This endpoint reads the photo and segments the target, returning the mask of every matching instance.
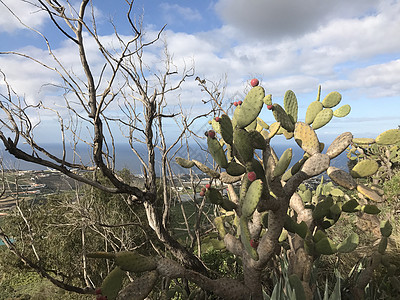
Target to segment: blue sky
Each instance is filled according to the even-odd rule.
[[[318,85],[322,84],[322,97],[335,89],[343,95],[342,104],[350,104],[352,108],[350,115],[343,119],[335,118],[330,124],[318,130],[320,136],[334,137],[345,131],[351,131],[356,137],[376,137],[380,132],[400,125],[400,9],[400,1],[364,0],[343,0],[331,1],[309,0],[299,1],[251,0],[179,1],[136,0],[134,8],[137,17],[144,15],[143,27],[148,37],[154,36],[162,26],[167,25],[163,36],[177,66],[181,68],[186,64],[194,63],[195,76],[215,81],[226,78],[227,85],[225,95],[226,101],[233,101],[247,89],[250,78],[257,77],[267,92],[273,94],[273,101],[282,104],[285,91],[291,89],[295,92],[299,101],[299,119],[304,120],[306,107],[316,98]],[[38,30],[48,37],[55,52],[72,71],[77,66],[76,49],[56,30],[45,14],[25,2],[14,0],[0,0],[0,51],[16,50],[30,54],[47,62],[49,58],[43,40],[36,34],[21,26],[6,8],[5,3],[28,25]],[[63,105],[57,97],[61,95],[43,84],[60,82],[54,73],[45,70],[30,62],[16,57],[0,55],[0,67],[17,93],[24,96],[28,102],[46,101],[61,110]],[[112,28],[109,21],[113,20],[122,34],[129,35],[125,21],[126,2],[121,0],[107,1],[93,0],[99,33],[105,39],[112,39]],[[188,80],[179,92],[180,100],[193,115],[202,112],[201,99],[205,97],[194,80]],[[156,70],[162,58],[162,45],[155,45],[149,52],[149,65]],[[48,127],[37,132],[39,140],[46,141],[52,128]],[[263,109],[262,116],[269,124],[274,121],[271,113]],[[93,53],[93,69],[100,68],[101,64]],[[175,95],[169,100],[172,110],[177,103]],[[96,51],[95,46],[88,51]]]

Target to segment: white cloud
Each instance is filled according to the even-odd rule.
[[[215,6],[216,11],[227,25],[233,26],[244,35],[254,37],[265,38],[273,40],[278,38],[299,36],[305,33],[317,30],[319,26],[325,25],[330,19],[340,17],[342,18],[357,17],[374,12],[375,5],[377,4],[377,0],[356,0],[350,2],[346,0],[329,1],[311,0],[305,0],[301,1],[291,0],[282,1],[270,0],[258,1],[260,0],[219,0]]]
[[[29,3],[24,1],[10,0],[0,0],[0,32],[6,32],[11,33],[17,30],[27,28],[15,17],[17,16],[24,24],[30,27],[37,29],[41,27],[48,19],[48,14]],[[9,11],[12,11],[16,16],[15,16]]]

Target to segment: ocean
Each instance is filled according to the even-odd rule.
[[[127,144],[116,144],[116,152],[115,169],[118,170],[125,168],[129,169],[134,174],[141,174],[142,170],[140,161]],[[5,169],[32,170],[41,170],[46,169],[46,167],[15,159],[4,149],[0,149],[0,156]],[[293,156],[291,164],[292,165],[302,158],[304,151],[293,141],[291,140],[286,143],[281,143],[271,144],[278,157],[288,148],[293,148]],[[190,155],[191,159],[195,159],[202,162],[206,161],[207,157],[205,150],[208,146],[204,145],[193,144],[189,146]],[[343,169],[347,170],[347,159],[345,151],[335,159],[331,161],[331,165]],[[45,145],[40,145],[54,155],[59,155],[63,152],[61,146],[56,144],[43,144]],[[77,152],[79,154],[79,158],[85,163],[90,163],[90,156],[88,150],[83,147],[78,147]],[[176,146],[169,154],[183,157],[187,159],[186,148],[179,149]],[[147,161],[146,149],[144,145],[138,144],[135,148],[145,161]],[[177,165],[173,159],[171,166],[176,173],[185,173],[187,170]],[[159,174],[161,167],[160,161],[161,155],[159,150],[156,150],[156,169]],[[72,155],[72,151],[69,151],[66,157],[71,161],[73,157]],[[32,153],[26,147],[25,151]]]

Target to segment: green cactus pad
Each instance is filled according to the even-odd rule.
[[[318,202],[313,211],[312,214],[314,220],[319,220],[325,217],[328,213],[331,207],[334,203],[333,204],[333,200],[331,197],[327,197],[326,199],[319,202]]]
[[[314,176],[318,175],[325,171],[329,168],[330,160],[328,156],[328,155],[320,153],[316,153],[306,160],[301,169],[301,171],[305,173],[306,175],[311,177]]]
[[[233,135],[234,145],[239,153],[240,157],[246,162],[250,162],[252,159],[254,150],[252,146],[252,143],[250,135],[247,131],[243,129],[238,128],[234,130]]]
[[[292,157],[292,148],[289,148],[285,150],[279,160],[274,169],[273,174],[274,177],[278,177],[282,175],[286,170],[290,164]]]
[[[250,243],[251,237],[250,232],[248,226],[248,221],[247,219],[242,217],[241,219],[240,217],[240,235],[241,241],[246,251],[250,256],[253,260],[257,261],[259,258],[257,251],[253,247],[252,248]]]
[[[221,202],[220,206],[227,211],[232,211],[236,209],[237,207],[237,205],[233,202],[228,199],[229,198],[223,197],[222,200],[222,204]]]
[[[361,211],[363,211],[365,213],[369,214],[376,215],[380,213],[380,209],[375,205],[366,204],[366,205],[361,206]]]
[[[198,169],[214,178],[219,178],[220,174],[217,172],[211,169],[202,163],[196,160],[192,160]]]
[[[322,103],[325,108],[331,108],[339,104],[341,100],[342,97],[340,93],[336,92],[331,92],[326,96],[322,102]]]
[[[283,225],[286,230],[292,233],[296,233],[297,225],[297,223],[288,215],[285,216],[284,224],[285,225]]]
[[[135,278],[134,281],[125,286],[118,296],[118,299],[129,299],[140,300],[149,299],[148,296],[154,287],[154,286],[157,281],[159,275],[157,271],[153,271],[151,272],[147,272],[140,276]]]
[[[358,201],[355,199],[350,199],[349,201],[345,202],[342,206],[342,211],[345,212],[349,213],[353,213],[359,210],[360,207]]]
[[[349,253],[355,250],[357,247],[359,243],[359,236],[355,233],[353,233],[344,240],[344,241],[338,245],[337,250],[340,253]]]
[[[305,162],[309,157],[308,155],[304,155],[302,159],[297,162],[288,170],[284,173],[281,179],[284,181],[286,181],[288,180],[295,174],[299,171]]]
[[[270,94],[266,95],[263,99],[264,104],[267,105],[272,105],[272,96],[273,95]]]
[[[351,176],[355,178],[361,178],[370,176],[374,174],[378,171],[379,166],[377,162],[374,160],[370,159],[366,159],[358,162],[353,168],[350,172]]]
[[[241,176],[232,176],[226,172],[221,172],[220,175],[219,180],[222,180],[220,181],[227,184],[231,184],[237,182],[241,180]]]
[[[306,113],[305,122],[307,124],[311,124],[313,123],[315,118],[319,112],[323,110],[323,106],[321,102],[317,101],[311,102],[307,109]]]
[[[223,202],[223,198],[222,194],[216,189],[211,187],[206,190],[205,195],[209,201],[213,204],[217,205],[221,205]]]
[[[336,157],[342,153],[350,144],[353,138],[353,135],[349,132],[345,132],[338,136],[332,143],[328,148],[326,154],[332,159]]]
[[[115,262],[122,270],[132,272],[139,273],[156,269],[157,265],[156,261],[150,257],[144,256],[134,251],[125,251],[116,253],[115,258]]]
[[[278,239],[279,244],[280,243],[286,240],[288,236],[288,232],[287,230],[283,228],[281,233]]]
[[[175,159],[178,164],[182,167],[186,168],[190,168],[194,166],[195,164],[194,162],[183,158],[177,157]]]
[[[354,144],[362,145],[366,145],[373,144],[375,143],[375,139],[369,138],[353,138],[352,141]]]
[[[226,143],[231,145],[233,141],[233,129],[231,119],[225,114],[221,116],[219,121],[220,131],[221,135],[223,139]]]
[[[325,108],[317,114],[312,124],[312,128],[315,130],[320,128],[324,126],[328,123],[329,123],[333,116],[333,112],[331,108]]]
[[[122,270],[118,267],[116,267],[107,275],[103,282],[101,286],[101,289],[102,295],[107,297],[107,299],[111,300],[115,300],[119,292],[122,288],[124,277],[126,276],[126,272]]]
[[[303,192],[299,193],[304,203],[311,203],[312,199],[312,194],[311,190],[307,189]]]
[[[242,204],[242,217],[247,218],[251,217],[251,216],[254,212],[264,192],[265,186],[261,180],[256,180],[251,183],[245,196],[244,200]]]
[[[384,221],[381,221],[380,226],[380,233],[381,231],[382,236],[389,237],[392,233],[393,227],[388,220]]]
[[[221,239],[225,238],[226,232],[224,225],[224,221],[222,217],[220,216],[214,218],[214,223]]]
[[[330,166],[327,170],[327,173],[331,180],[337,184],[347,189],[352,190],[356,188],[357,187],[357,183],[356,182],[351,175],[346,172],[345,171],[335,167]]]
[[[382,236],[378,246],[378,251],[381,255],[385,254],[386,248],[387,250],[388,241],[388,237],[384,236]]]
[[[307,299],[306,296],[304,289],[304,288],[300,279],[297,274],[292,274],[288,277],[290,285],[293,289],[295,293],[295,298],[293,299]]]
[[[344,105],[337,109],[333,111],[333,115],[336,117],[340,117],[338,118],[344,117],[348,115],[350,113],[351,109],[350,105],[346,104],[347,105]]]
[[[308,124],[301,122],[297,122],[295,125],[294,136],[296,143],[307,153],[311,156],[312,155],[319,152],[319,143],[318,138],[315,132]]]
[[[253,122],[257,117],[261,111],[263,105],[263,101],[265,94],[264,90],[261,86],[257,86],[252,88],[247,95],[244,100],[242,105],[238,106],[235,110],[232,122],[233,126],[240,128],[244,128]]]
[[[289,116],[286,112],[279,104],[275,103],[272,108],[273,115],[277,122],[279,122],[282,128],[286,129],[287,131],[292,132],[294,131],[294,124]]]
[[[247,166],[247,171],[249,172],[253,171],[256,173],[257,179],[265,180],[265,171],[262,165],[258,159],[253,158],[251,163],[248,163]]]
[[[399,142],[400,142],[400,129],[390,129],[380,134],[376,139],[376,143],[380,144],[381,145],[388,145],[395,144]]]
[[[361,184],[358,184],[357,187],[357,191],[369,199],[376,202],[383,202],[383,200],[382,198],[377,192],[370,188]]]
[[[262,150],[266,148],[266,142],[264,138],[259,132],[255,130],[250,130],[252,131],[249,131],[250,138],[252,143],[252,147],[255,149],[262,149]]]
[[[318,229],[315,233],[313,237],[314,242],[316,243],[323,239],[327,237],[325,233],[321,230]]]
[[[234,176],[239,176],[245,173],[246,170],[244,166],[234,161],[231,161],[226,168],[226,171],[229,175]]]
[[[211,155],[215,161],[220,167],[225,168],[228,166],[228,162],[223,149],[220,143],[216,138],[212,138],[208,137],[207,140],[208,149]]]
[[[298,104],[296,96],[294,92],[290,90],[287,90],[284,97],[284,108],[287,114],[290,118],[293,124],[297,122],[298,112]]]
[[[324,237],[326,238],[323,238],[315,244],[315,250],[320,254],[327,255],[331,255],[336,253],[337,251],[337,246],[333,243],[332,239],[331,241],[328,237]]]
[[[308,228],[307,224],[303,221],[299,223],[298,223],[296,227],[296,232],[301,238],[305,239],[308,232]]]

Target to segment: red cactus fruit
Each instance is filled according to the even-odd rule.
[[[213,138],[211,139],[215,138],[215,131],[211,130],[209,131],[208,132],[208,137]]]
[[[96,296],[97,295],[101,295],[102,293],[101,288],[96,288],[95,291]]]
[[[220,117],[215,117],[215,121],[218,122],[220,122]]]
[[[234,106],[238,106],[238,102],[236,100],[233,104]]]
[[[267,105],[267,109],[270,110],[272,110],[273,106],[274,105]]]
[[[251,247],[256,249],[257,248],[259,243],[258,242],[257,240],[253,239],[251,239],[250,242]]]
[[[202,190],[200,191],[205,192],[206,190],[206,188],[204,187],[200,189]]]
[[[205,193],[206,192],[202,191],[199,193],[200,197],[204,197]]]
[[[255,172],[253,171],[249,172],[247,175],[250,182],[251,180],[251,182],[255,180],[256,178],[257,177]]]
[[[205,187],[207,189],[208,189],[212,186],[210,184],[206,184]]]
[[[259,80],[255,78],[253,78],[250,83],[252,87],[258,86],[259,84]]]
[[[242,105],[243,102],[240,100],[238,101],[238,105]]]

